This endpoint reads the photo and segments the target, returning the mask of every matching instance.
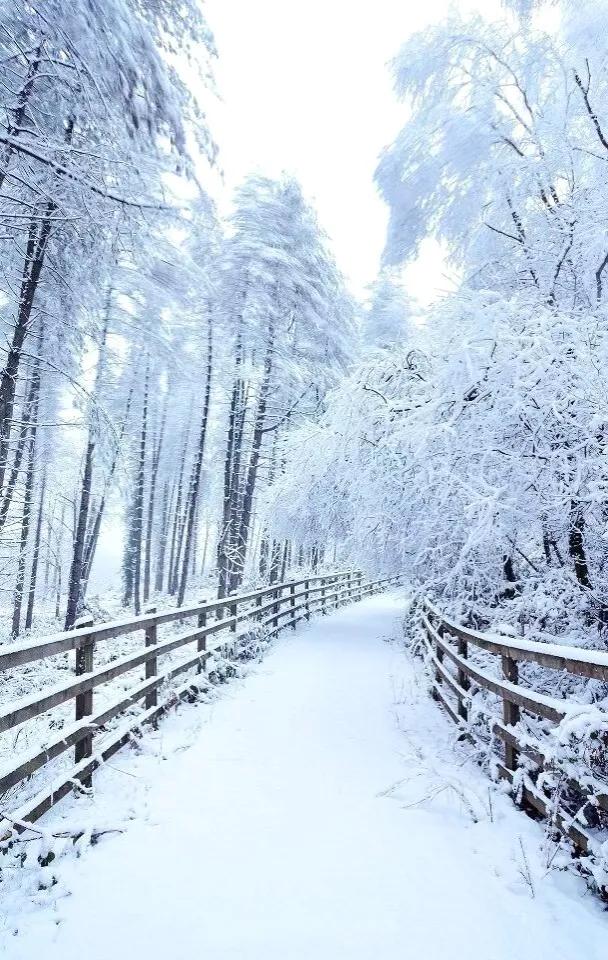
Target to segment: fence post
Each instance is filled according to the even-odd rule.
[[[444,659],[444,653],[437,641],[437,635],[434,638],[434,648],[435,656],[439,664],[442,664]],[[438,700],[439,698],[435,688],[440,686],[442,681],[441,675],[437,666],[434,675],[435,685],[432,689],[432,695],[434,699]],[[442,624],[439,624],[436,628],[436,633],[439,637],[443,637],[444,630]]]
[[[468,691],[470,684],[469,678],[463,669],[459,667],[457,673],[457,680],[459,685],[463,690]],[[468,709],[463,697],[458,695],[458,714],[465,722],[468,718]],[[458,641],[458,654],[465,659],[468,657],[468,642],[459,636]]]
[[[307,621],[310,621],[310,581],[307,579],[304,586],[305,592],[305,616]]]
[[[156,646],[157,640],[157,625],[154,623],[145,628],[145,646],[148,647]],[[145,678],[149,679],[157,675],[157,657],[152,657],[146,661],[145,670]],[[156,687],[145,695],[145,708],[148,709],[157,706],[158,698],[158,690]],[[154,606],[146,610],[146,614],[156,614],[156,607]]]
[[[516,725],[520,718],[520,710],[518,705],[511,702],[503,697],[503,718],[505,725],[510,726]],[[508,656],[502,656],[502,670],[505,680],[515,684],[518,684],[518,669],[517,662]],[[514,770],[517,768],[518,756],[518,750],[512,745],[505,741],[505,765],[507,769]]]
[[[77,676],[89,673],[93,670],[94,650],[94,641],[92,637],[85,636],[81,645],[76,649],[75,666],[75,672]],[[91,689],[77,695],[75,699],[75,718],[77,722],[92,714],[93,710],[93,690]],[[93,739],[92,730],[75,744],[75,762],[77,763],[92,755],[92,743]],[[89,617],[79,619],[75,625],[76,629],[93,626],[93,618]],[[91,787],[91,774],[80,777],[81,784],[85,787]]]
[[[207,610],[203,610],[198,614],[197,623],[198,628],[202,628],[206,627],[207,621]],[[197,644],[197,652],[202,653],[206,651],[206,636],[198,637]],[[203,672],[205,666],[203,662],[199,662],[197,669],[197,674]],[[201,604],[207,603],[205,599],[201,600]]]
[[[229,613],[233,621],[230,626],[230,632],[236,635],[237,629],[237,619],[238,604],[236,600],[229,605]],[[230,652],[232,659],[236,658],[236,636],[230,646]]]
[[[292,629],[295,630],[296,628],[295,613],[295,594],[296,586],[294,582],[290,586],[290,592],[291,598],[290,602],[291,610],[291,621]]]
[[[280,603],[277,602],[281,591],[279,589],[275,589],[273,594],[273,598],[275,602],[272,609],[274,616],[272,623],[273,626],[276,630],[278,627],[278,614],[280,607]]]

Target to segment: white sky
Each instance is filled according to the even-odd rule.
[[[387,64],[408,35],[447,14],[448,0],[230,0],[205,0],[205,10],[219,50],[216,74],[222,103],[211,111],[211,127],[220,147],[220,162],[230,189],[253,169],[272,176],[285,171],[297,175],[307,196],[314,201],[322,225],[330,235],[337,261],[358,294],[375,276],[384,242],[387,214],[372,179],[380,149],[390,143],[406,118],[406,108],[395,100]],[[431,243],[415,267],[408,269],[408,287],[423,301],[429,300],[435,287],[446,287],[440,255]]]

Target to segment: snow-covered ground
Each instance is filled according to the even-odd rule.
[[[427,695],[422,665],[411,661],[398,642],[405,601],[396,595],[372,598],[282,637],[264,661],[246,679],[231,684],[213,704],[184,706],[134,751],[118,753],[97,778],[94,798],[66,801],[44,825],[54,833],[86,825],[124,831],[106,835],[94,846],[54,840],[56,859],[46,867],[24,868],[5,878],[3,946],[7,960],[124,960],[189,960],[198,956],[216,960],[357,960],[513,960],[525,957],[556,960],[606,960],[608,915],[576,875],[559,869],[560,856],[544,837],[542,827],[521,814],[454,742],[454,730]]]

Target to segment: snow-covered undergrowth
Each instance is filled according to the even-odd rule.
[[[560,722],[554,723],[522,710],[515,730],[520,743],[542,752],[545,759],[541,766],[520,753],[514,781],[514,799],[521,800],[520,792],[523,785],[531,786],[548,799],[551,816],[546,825],[547,835],[557,841],[560,836],[557,818],[565,814],[567,824],[582,826],[591,839],[592,847],[587,856],[571,858],[571,867],[588,877],[596,890],[604,892],[608,885],[608,817],[603,807],[608,796],[608,766],[606,760],[606,743],[608,739],[608,700],[605,683],[576,677],[532,663],[520,662],[519,667],[519,684],[545,697],[547,703],[565,715]],[[498,779],[497,761],[504,762],[504,743],[493,729],[494,722],[503,720],[502,698],[472,681],[467,700],[468,715],[464,726],[479,747],[478,762],[493,779]],[[435,669],[430,659],[418,605],[414,603],[410,609],[405,628],[410,650],[424,659],[429,678],[433,678]],[[502,681],[500,658],[469,643],[467,657],[471,665],[480,668],[485,674]],[[569,848],[569,841],[561,839],[565,849]]]
[[[404,600],[395,596],[374,598],[284,636],[261,665],[211,703],[181,707],[148,736],[106,765],[95,782],[95,796],[72,798],[44,819],[45,836],[27,843],[29,865],[14,871],[2,899],[6,960],[28,960],[40,954],[48,960],[77,960],[86,941],[89,960],[134,956],[186,960],[196,951],[218,960],[367,960],[425,956],[426,960],[506,960],[529,956],[566,960],[604,960],[607,926],[602,905],[568,867],[570,854],[515,808],[501,786],[487,779],[470,748],[456,741],[457,733],[428,696],[423,664],[404,651],[401,636]],[[77,828],[86,832],[76,845],[57,835]],[[99,835],[97,845],[89,847],[91,833]]]

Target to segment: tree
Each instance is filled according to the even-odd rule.
[[[220,255],[219,314],[234,331],[233,373],[224,458],[222,522],[218,540],[219,596],[225,596],[239,586],[244,576],[264,450],[272,436],[286,432],[296,419],[316,408],[330,383],[341,373],[354,340],[353,308],[311,208],[306,204],[298,184],[290,178],[277,181],[251,176],[237,192],[230,228]]]

